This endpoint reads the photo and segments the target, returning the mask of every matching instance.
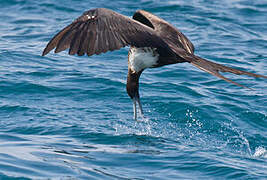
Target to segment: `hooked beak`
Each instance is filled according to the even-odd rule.
[[[127,84],[126,87],[128,95],[129,95],[133,102],[133,109],[134,115],[133,117],[136,121],[137,119],[138,110],[137,112],[137,105],[139,108],[139,112],[142,118],[144,117],[143,112],[142,106],[140,101],[139,90],[139,78],[142,72],[142,71],[135,73],[137,72],[134,72],[129,68],[127,80]]]
[[[139,112],[142,118],[144,118],[144,115],[142,107],[140,100],[141,99],[137,96],[136,96],[132,98],[133,104],[133,110],[134,114],[133,118],[137,121],[137,104],[139,108]]]

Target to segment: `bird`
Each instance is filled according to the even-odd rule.
[[[139,93],[139,79],[143,71],[148,68],[155,68],[167,65],[179,63],[189,63],[198,68],[217,77],[241,87],[246,87],[227,78],[220,74],[220,72],[227,72],[239,75],[247,75],[249,76],[267,78],[267,76],[256,74],[222,65],[202,58],[194,54],[195,49],[193,43],[177,28],[168,22],[157,16],[145,10],[138,10],[134,13],[132,18],[121,14],[109,9],[103,8],[95,8],[84,12],[84,13],[60,31],[49,41],[42,54],[43,57],[55,48],[54,52],[57,53],[69,49],[69,54],[81,56],[86,55],[90,56],[120,49],[129,45],[128,60],[128,71],[126,87],[127,92],[133,103],[133,117],[136,121],[139,115],[144,119],[144,114]]]

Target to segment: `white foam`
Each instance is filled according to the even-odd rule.
[[[255,150],[255,152],[253,156],[256,157],[262,157],[267,158],[267,150],[263,147],[257,147]]]

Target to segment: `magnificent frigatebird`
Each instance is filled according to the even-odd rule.
[[[252,73],[235,69],[206,60],[198,56],[194,55],[194,47],[190,40],[174,26],[162,19],[144,10],[139,10],[135,12],[132,19],[108,9],[102,8],[97,8],[85,12],[79,17],[54,36],[47,45],[43,52],[43,56],[49,53],[55,47],[55,54],[69,48],[69,54],[72,55],[76,54],[80,57],[86,53],[89,56],[119,49],[126,46],[130,46],[128,57],[128,73],[126,90],[133,102],[134,119],[137,120],[137,111],[136,106],[138,103],[140,115],[143,116],[143,110],[140,102],[139,89],[139,79],[142,72],[147,68],[154,68],[166,65],[185,62],[190,63],[198,68],[233,84],[243,87],[246,87],[222,76],[219,72],[228,72],[240,75],[247,75],[255,77],[260,77],[267,78],[267,76],[259,75]]]

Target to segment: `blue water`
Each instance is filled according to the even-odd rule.
[[[0,158],[0,179],[138,179],[224,179],[229,178],[238,179],[263,179],[267,177],[267,80],[226,74],[230,78],[255,90],[243,89],[230,84],[197,69],[189,64],[178,64],[147,70],[142,74],[140,88],[141,98],[147,119],[141,122],[133,121],[132,103],[125,90],[127,70],[127,48],[114,52],[88,57],[69,56],[66,51],[58,54],[51,53],[44,57],[40,56],[47,42],[62,28],[86,10],[97,7],[106,7],[131,17],[137,8],[150,11],[172,23],[191,39],[195,46],[197,55],[227,65],[267,76],[267,4],[266,0],[187,1],[157,1],[143,0],[118,1],[102,0],[95,1],[77,0],[73,1],[59,0],[55,1],[49,0],[38,1],[34,0],[0,0]]]

